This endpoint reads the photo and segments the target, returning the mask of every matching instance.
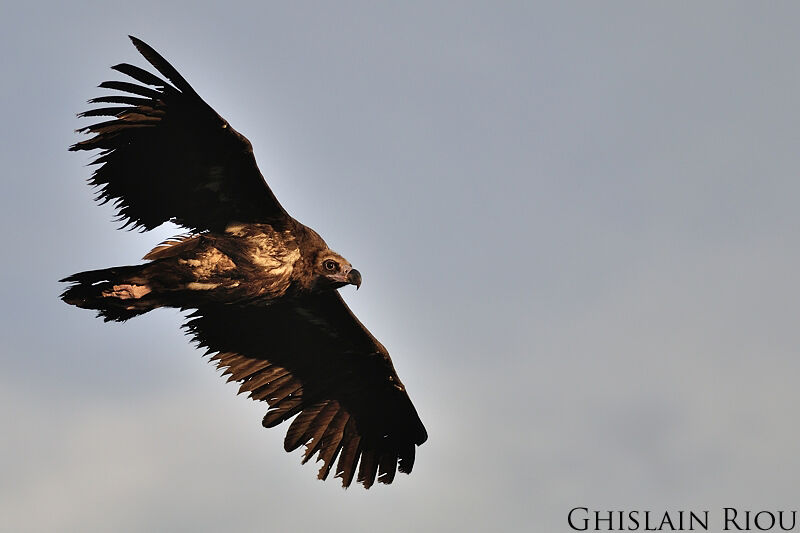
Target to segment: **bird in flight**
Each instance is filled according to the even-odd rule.
[[[70,284],[60,297],[69,304],[93,310],[106,321],[123,321],[163,306],[189,311],[184,329],[243,392],[269,406],[262,423],[268,429],[292,418],[283,443],[287,453],[304,445],[303,464],[315,456],[322,464],[318,477],[326,480],[335,464],[334,473],[347,488],[354,479],[368,489],[376,481],[391,484],[397,471],[411,473],[416,447],[427,441],[426,431],[383,345],[359,322],[337,291],[347,285],[361,286],[362,276],[345,258],[330,249],[318,233],[291,217],[278,202],[256,165],[250,142],[212,109],[161,55],[141,40],[131,36],[132,43],[161,76],[126,63],[111,67],[134,81],[105,81],[100,87],[121,92],[89,100],[102,105],[78,116],[106,118],[79,131],[92,136],[70,147],[72,151],[99,150],[89,183],[97,189],[99,203],[112,202],[124,227],[148,231],[170,220],[188,232],[163,242],[146,255],[142,264],[81,272],[60,280]]]

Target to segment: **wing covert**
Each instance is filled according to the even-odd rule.
[[[110,117],[106,120],[78,130],[93,136],[70,147],[72,151],[100,149],[100,154],[91,164],[98,165],[88,182],[98,188],[97,200],[103,203],[112,202],[125,226],[149,231],[169,220],[194,231],[222,231],[231,222],[266,222],[279,226],[289,217],[266,183],[257,166],[249,141],[234,129],[205,102],[167,61],[143,41],[130,37],[135,46],[166,80],[141,68],[128,64],[117,65],[111,68],[139,82],[107,81],[99,87],[126,93],[94,98],[89,102],[108,105],[81,113],[82,117]]]

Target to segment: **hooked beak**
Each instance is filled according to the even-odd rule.
[[[356,286],[358,291],[362,282],[362,278],[360,272],[355,269],[351,269],[347,276],[347,282]]]

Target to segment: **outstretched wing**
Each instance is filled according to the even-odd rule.
[[[124,225],[148,231],[169,220],[192,230],[222,231],[230,222],[268,222],[279,226],[289,218],[266,183],[257,167],[250,143],[204,102],[180,74],[160,55],[141,40],[131,37],[134,45],[166,80],[138,67],[128,64],[115,65],[113,69],[129,76],[139,83],[112,81],[102,83],[99,87],[120,91],[124,94],[94,98],[89,102],[110,105],[84,112],[78,116],[113,118],[78,130],[94,135],[89,139],[71,146],[70,150],[101,150],[99,157],[92,163],[98,165],[89,182],[99,188],[97,199],[102,202],[113,202]]]
[[[348,487],[355,478],[368,489],[376,479],[382,483],[392,483],[396,470],[407,473],[412,471],[416,446],[426,441],[427,433],[394,369],[387,351],[366,329],[351,312],[337,291],[284,302],[259,307],[221,306],[201,309],[193,313],[185,326],[199,344],[213,354],[212,358],[233,380],[241,382],[240,392],[249,392],[250,397],[267,402],[270,407],[263,421],[264,427],[273,427],[296,415],[287,432],[284,443],[287,452],[306,445],[303,464],[316,454],[322,465],[318,477],[325,480],[336,462],[335,476],[342,478],[343,487]]]

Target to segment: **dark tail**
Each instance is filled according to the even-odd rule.
[[[98,315],[106,321],[123,321],[161,306],[148,283],[144,270],[147,265],[136,265],[81,272],[60,280],[72,284],[59,296],[67,303],[82,308],[96,310]]]

